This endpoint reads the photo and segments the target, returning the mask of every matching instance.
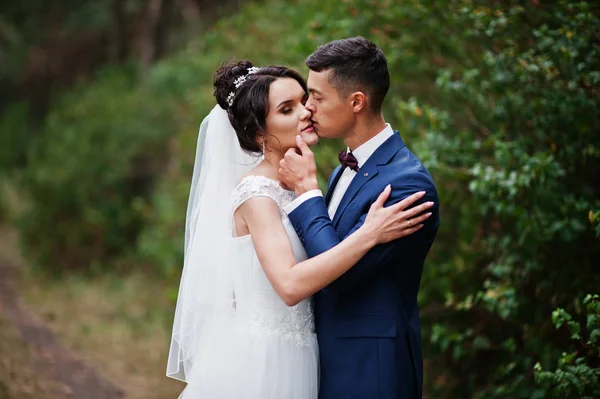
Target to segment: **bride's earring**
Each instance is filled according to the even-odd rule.
[[[262,143],[262,152],[264,156],[265,153],[265,140],[263,136]]]

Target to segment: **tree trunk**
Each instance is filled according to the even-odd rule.
[[[155,61],[163,57],[169,50],[170,40],[170,34],[176,6],[176,0],[162,0],[160,13],[154,33],[154,52],[152,61]]]
[[[146,76],[147,72],[155,58],[156,50],[155,35],[156,29],[161,13],[163,0],[148,0],[147,5],[146,14],[141,37],[141,66],[140,64],[142,80]]]
[[[112,5],[113,23],[112,38],[109,51],[109,59],[114,63],[118,64],[124,62],[129,55],[130,41],[129,33],[127,28],[128,24],[127,17],[125,13],[123,0],[113,0]]]

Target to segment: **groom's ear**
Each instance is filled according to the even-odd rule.
[[[366,95],[361,91],[356,91],[351,94],[349,98],[351,104],[353,109],[353,112],[357,113],[359,112],[366,107]]]

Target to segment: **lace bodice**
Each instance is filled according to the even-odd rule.
[[[265,176],[252,175],[244,178],[233,191],[233,212],[246,201],[251,198],[262,196],[271,198],[278,204],[282,217],[287,219],[287,215],[283,210],[284,207],[296,198],[295,192],[283,189],[278,182]]]
[[[235,238],[237,259],[233,268],[233,283],[236,300],[236,318],[240,319],[252,326],[255,332],[263,334],[275,334],[287,338],[295,345],[306,346],[314,335],[314,325],[310,299],[305,300],[294,306],[290,307],[284,303],[273,288],[264,272],[252,243],[250,235]],[[296,262],[301,262],[307,258],[305,251],[283,208],[296,198],[295,192],[282,189],[278,182],[264,176],[248,176],[242,180],[234,190],[232,196],[232,206],[233,212],[246,201],[255,197],[267,197],[276,202],[279,208],[283,224],[291,244]]]

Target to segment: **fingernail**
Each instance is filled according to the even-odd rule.
[[[420,191],[419,194],[424,195],[426,192],[427,191]]]
[[[386,189],[391,188],[391,184],[388,184],[386,187]]]
[[[302,140],[302,139],[301,135],[297,135],[296,138],[298,140]]]
[[[428,217],[432,215],[433,214],[430,212],[425,215]]]
[[[428,204],[426,205],[430,205],[430,206],[434,205],[434,202],[430,201],[426,203]]]

